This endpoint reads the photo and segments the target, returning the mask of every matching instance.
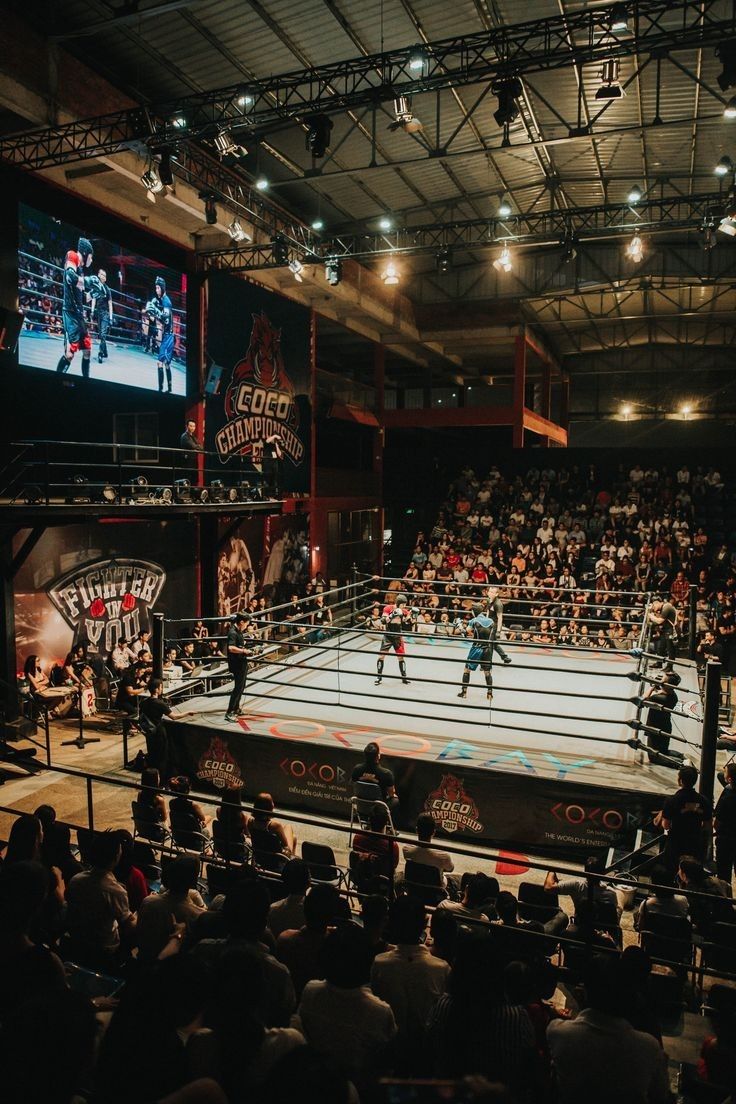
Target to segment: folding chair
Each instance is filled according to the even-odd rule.
[[[215,854],[224,860],[227,866],[231,863],[242,864],[249,863],[251,856],[251,850],[245,837],[244,830],[234,831],[231,827],[216,819],[212,823],[212,840]]]
[[[133,799],[131,806],[134,830],[133,835],[134,841],[140,839],[150,844],[155,844],[162,850],[167,844],[171,849],[172,837],[168,827],[157,819],[155,811],[149,806]]]
[[[250,826],[249,831],[255,868],[260,872],[268,874],[280,874],[289,857],[282,852],[280,841],[273,833],[262,827]]]
[[[212,839],[201,830],[200,821],[193,812],[170,811],[171,819],[171,834],[174,847],[181,852],[192,852],[201,856],[212,852]]]
[[[405,875],[403,884],[407,894],[420,900],[424,905],[434,907],[441,901],[447,898],[448,894],[443,881],[442,872],[436,867],[407,859],[405,866]]]
[[[301,852],[302,858],[309,868],[311,878],[314,883],[331,885],[338,889],[347,887],[348,880],[346,871],[337,865],[333,849],[326,845],[312,843],[308,841],[304,841],[301,846]]]
[[[377,783],[358,781],[353,784],[353,794],[351,798],[351,808],[349,846],[352,846],[352,839],[356,824],[360,828],[365,829],[369,827],[370,816],[376,804],[383,806],[386,810],[388,821],[388,826],[392,834],[395,832],[389,805],[383,800],[382,792]]]

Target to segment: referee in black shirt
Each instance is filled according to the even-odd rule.
[[[736,762],[727,763],[724,771],[726,785],[715,806],[716,875],[730,886],[733,872],[736,865]]]
[[[236,721],[239,710],[241,697],[245,689],[248,669],[248,658],[252,655],[257,639],[251,627],[252,623],[250,617],[244,613],[238,613],[234,619],[227,638],[227,653],[228,667],[234,677],[234,683],[225,717],[226,721]]]

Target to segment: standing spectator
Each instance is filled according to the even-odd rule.
[[[372,950],[366,933],[355,924],[345,923],[328,935],[325,945],[325,980],[311,980],[305,987],[293,1025],[304,1035],[308,1043],[329,1060],[330,1064],[354,1082],[359,1091],[362,1083],[379,1075],[389,1064],[390,1048],[397,1030],[391,1007],[372,993],[368,984],[373,958]]]
[[[730,886],[734,869],[736,865],[736,762],[729,762],[724,769],[725,786],[715,806],[714,817],[717,876]]]
[[[595,1100],[597,1104],[666,1104],[671,1100],[666,1054],[651,1035],[635,1030],[625,1018],[632,998],[626,972],[617,956],[593,956],[586,977],[586,1002],[582,1012],[573,1021],[555,1020],[548,1025],[547,1033],[560,1104],[578,1104]]]
[[[678,774],[678,790],[665,801],[660,819],[661,825],[669,835],[662,858],[671,875],[676,871],[682,854],[703,858],[710,839],[713,816],[712,802],[696,792],[695,787],[699,773],[694,766],[682,766]]]
[[[674,768],[682,758],[681,752],[671,751],[669,747],[672,730],[672,713],[678,700],[674,687],[675,675],[671,672],[665,672],[651,688],[642,700],[648,707],[646,722],[647,753],[650,761]]]
[[[393,1012],[398,1031],[397,1056],[401,1069],[418,1074],[422,1072],[422,1063],[425,1026],[436,1002],[445,991],[450,971],[449,965],[431,954],[428,948],[422,944],[427,920],[425,908],[422,902],[410,896],[403,896],[395,902],[391,911],[390,935],[397,946],[375,957],[371,971],[371,989],[375,995],[389,1004]]]

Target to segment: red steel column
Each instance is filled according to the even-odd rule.
[[[513,448],[524,448],[524,419],[526,376],[526,342],[524,333],[515,336],[514,363],[513,401],[512,417],[513,435]]]

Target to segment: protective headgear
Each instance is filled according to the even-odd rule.
[[[93,252],[93,247],[91,242],[87,239],[83,237],[79,237],[77,250],[82,259],[82,263],[86,264],[88,257],[92,256]]]
[[[81,258],[78,252],[73,250],[67,252],[65,259],[65,267],[70,267],[79,268],[81,264]]]
[[[407,604],[407,596],[402,593],[397,593],[396,595],[394,604],[397,606],[401,604]]]
[[[155,286],[161,287],[162,293],[166,293],[166,283],[165,279],[161,276],[157,276],[155,279]]]

